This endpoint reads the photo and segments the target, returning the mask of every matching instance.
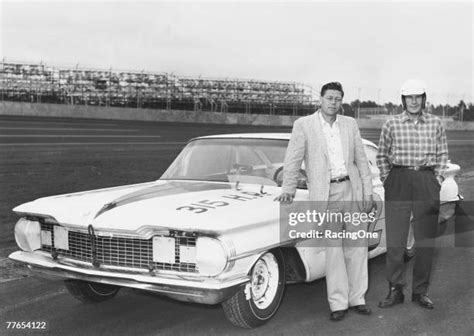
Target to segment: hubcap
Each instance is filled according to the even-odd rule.
[[[267,253],[258,260],[253,269],[251,281],[251,287],[252,299],[255,305],[260,309],[267,309],[273,301],[278,288],[279,276],[278,262],[272,253]]]

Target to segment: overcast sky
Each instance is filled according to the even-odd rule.
[[[435,104],[456,103],[463,98],[469,102],[473,102],[473,2],[363,2],[359,1],[333,2],[246,2],[242,3],[222,2],[189,2],[183,3],[161,2],[56,2],[9,2],[1,1],[1,24],[0,55],[7,61],[43,62],[49,65],[140,70],[174,73],[183,76],[223,77],[304,82],[318,90],[322,83],[336,80],[342,83],[346,91],[345,101],[357,99],[385,102],[399,102],[399,87],[404,80],[412,77],[424,79],[429,89],[429,100]]]

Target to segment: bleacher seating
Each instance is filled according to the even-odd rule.
[[[54,67],[41,64],[29,64],[9,62],[2,62],[0,70],[1,100],[46,103],[105,106],[185,110],[284,115],[302,115],[314,112],[315,104],[310,88],[298,83],[262,81],[234,79],[215,79],[180,77],[165,73],[138,72],[97,69],[87,69]]]

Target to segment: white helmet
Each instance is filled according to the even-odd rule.
[[[426,86],[424,82],[420,80],[416,79],[409,79],[402,85],[401,90],[401,94],[402,96],[413,95],[420,95],[425,94],[426,96]]]

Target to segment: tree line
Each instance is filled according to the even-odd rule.
[[[470,121],[474,121],[474,104],[472,103],[466,104],[462,99],[456,106],[448,105],[432,105],[428,104],[427,108],[429,113],[440,116],[452,117],[456,120]],[[397,105],[390,102],[380,105],[373,101],[361,101],[357,99],[351,102],[343,104],[344,115],[355,117],[359,108],[379,108],[383,107],[387,109],[387,113],[391,115],[401,113],[403,109],[401,104]]]

